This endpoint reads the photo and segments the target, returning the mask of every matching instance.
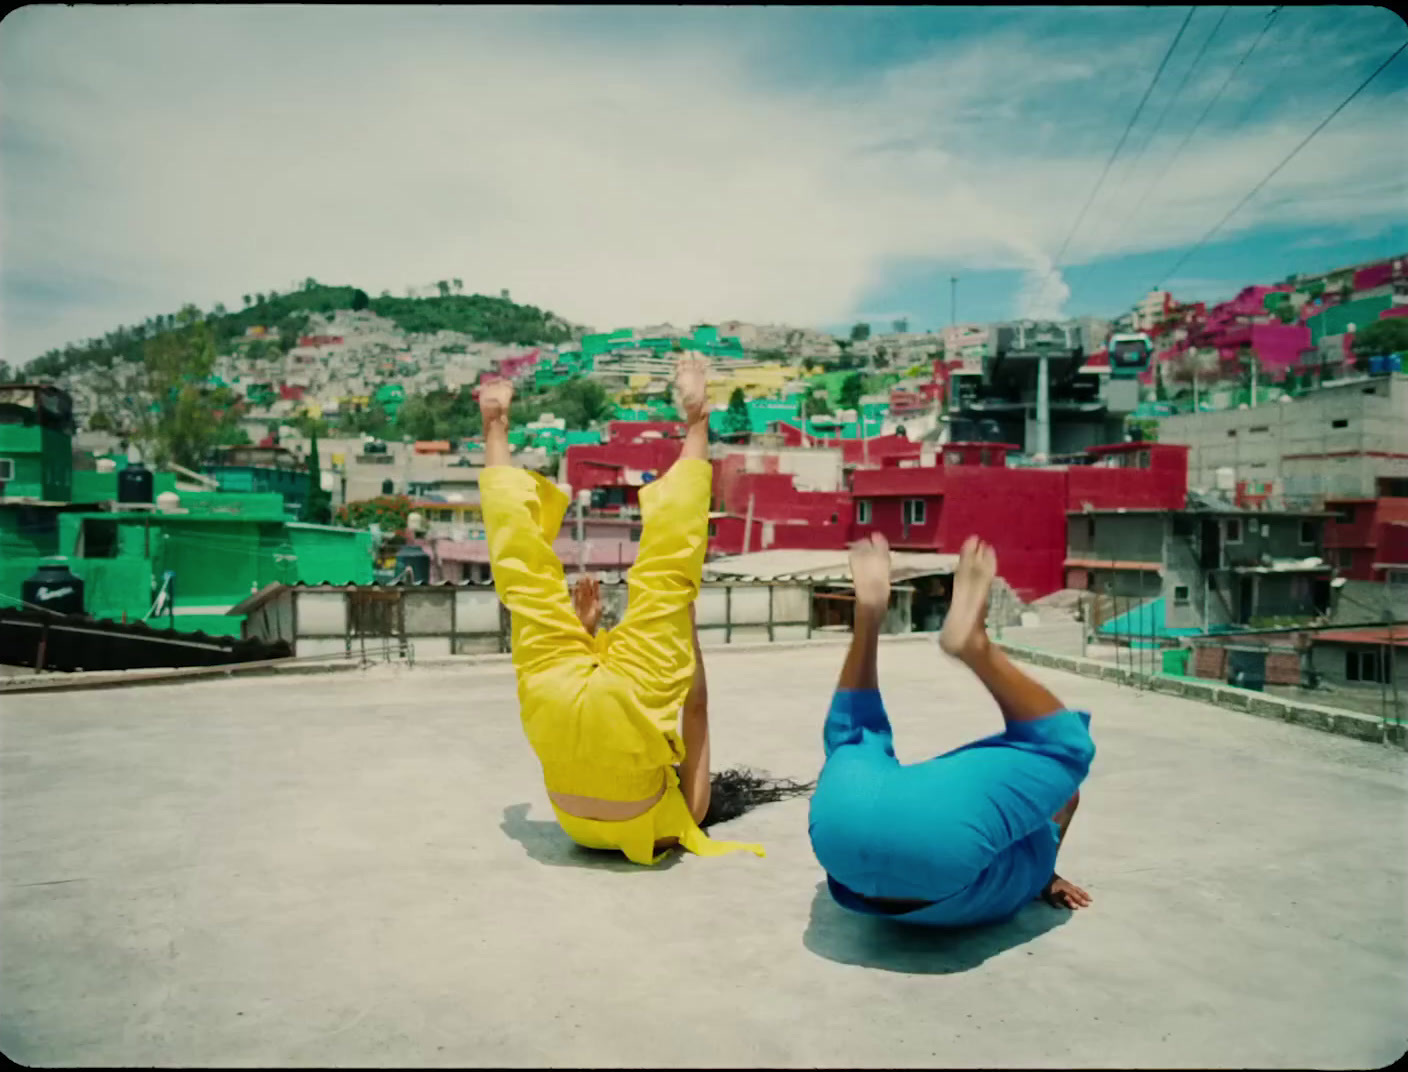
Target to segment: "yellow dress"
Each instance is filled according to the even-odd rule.
[[[690,816],[674,766],[685,759],[678,718],[696,668],[688,608],[697,596],[707,544],[707,522],[712,470],[707,460],[681,459],[659,480],[641,489],[642,539],[629,575],[627,611],[617,628],[590,636],[572,608],[563,567],[552,547],[568,507],[568,496],[540,475],[508,466],[487,467],[480,474],[481,501],[496,592],[512,614],[511,640],[524,731],[541,764],[548,791],[622,802],[645,800],[666,787],[662,798],[643,815],[624,821],[588,820],[553,810],[567,836],[589,848],[618,848],[637,864],[655,863],[654,841],[674,836],[687,851],[714,856],[744,848],[764,856],[759,845],[710,841]]]

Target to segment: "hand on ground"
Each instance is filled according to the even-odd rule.
[[[502,420],[507,421],[511,401],[513,396],[513,384],[507,380],[497,380],[482,385],[479,391],[479,405],[484,424]]]
[[[881,533],[873,533],[868,537],[853,544],[850,550],[850,564],[858,610],[865,610],[883,615],[888,607],[890,591],[890,555],[888,543]]]
[[[1091,906],[1092,899],[1087,892],[1059,876],[1054,877],[1042,893],[1042,897],[1050,906],[1074,910]]]
[[[677,363],[675,375],[675,386],[676,402],[682,418],[688,423],[693,424],[707,417],[708,411],[708,391],[707,382],[709,366],[707,361],[698,355],[686,354]]]

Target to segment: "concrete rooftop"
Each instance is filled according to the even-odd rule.
[[[0,698],[0,1050],[31,1066],[1082,1067],[1380,1067],[1408,1049],[1407,784],[1405,753],[1058,672],[1038,671],[1070,705],[1092,710],[1099,753],[1060,868],[1096,901],[1074,916],[1034,903],[1009,926],[935,934],[848,914],[829,901],[807,842],[805,800],[765,806],[718,830],[721,836],[764,841],[769,857],[677,858],[652,871],[573,847],[556,828],[518,720],[511,671],[504,664],[464,668],[386,668],[342,675],[266,678]],[[784,650],[709,651],[716,762],[809,779],[820,765],[820,723],[842,649],[824,644]],[[881,668],[903,761],[919,760],[1000,725],[987,696],[927,641],[895,640],[882,647]]]

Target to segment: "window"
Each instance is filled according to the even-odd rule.
[[[13,480],[14,474],[14,464],[12,459],[8,458],[0,458],[0,482],[7,482]]]
[[[95,519],[82,521],[81,539],[83,549],[82,558],[118,558],[119,543],[118,538],[118,523],[114,521]]]
[[[871,504],[870,500],[858,500],[856,506],[857,511],[856,516],[857,524],[864,525],[871,524],[871,519],[872,515]]]
[[[1345,654],[1345,676],[1347,681],[1364,683],[1387,684],[1391,681],[1390,669],[1387,662],[1381,659],[1381,653],[1375,649],[1348,649]]]
[[[1235,438],[1237,435],[1237,431],[1234,429],[1229,429],[1227,432],[1227,436],[1230,438]]]
[[[1094,516],[1088,516],[1086,519],[1086,533],[1087,543],[1090,548],[1094,548],[1095,536],[1095,529],[1096,525]]]
[[[1248,429],[1250,434],[1257,434],[1268,433],[1270,430],[1269,426],[1262,425],[1264,426],[1254,426]]]
[[[1333,429],[1342,429],[1347,428],[1349,423],[1347,419],[1336,419],[1331,422]]]
[[[1225,524],[1225,542],[1231,544],[1238,544],[1242,542],[1242,523],[1240,519],[1228,519]]]
[[[1189,601],[1189,587],[1185,585],[1177,585],[1174,589],[1174,605],[1188,605]]]
[[[926,517],[926,503],[921,499],[913,499],[904,501],[904,523],[908,525],[924,525]]]
[[[1310,521],[1302,521],[1300,524],[1300,542],[1302,545],[1311,546],[1315,543],[1316,528],[1314,523]]]
[[[708,525],[708,537],[712,539],[718,536],[717,524],[711,521]]]
[[[957,451],[951,451],[945,453],[945,464],[952,465],[960,465],[962,462],[962,453]]]
[[[1151,465],[1151,453],[1148,449],[1137,452],[1137,467],[1141,469],[1149,469]]]

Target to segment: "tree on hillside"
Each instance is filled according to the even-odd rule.
[[[245,307],[249,307],[252,303],[251,295],[247,294],[243,294],[243,302]]]
[[[339,507],[334,516],[335,523],[343,526],[364,529],[375,523],[387,534],[398,534],[405,531],[412,506],[412,500],[407,495],[384,495],[373,499],[351,502]]]
[[[14,382],[17,378],[16,374],[11,368],[7,361],[0,360],[0,383],[7,383]]]
[[[858,407],[861,397],[864,392],[864,383],[862,375],[858,372],[853,372],[845,378],[840,388],[838,400],[840,406],[844,409],[852,409]]]
[[[317,281],[312,277],[308,277],[304,279],[303,288],[305,290],[311,290],[318,286]]]
[[[892,326],[894,332],[898,334],[907,334],[909,329],[909,322],[907,318],[900,318],[893,321]]]
[[[748,433],[751,429],[751,425],[747,401],[742,387],[736,387],[731,394],[725,418],[724,425],[726,433],[730,435],[740,435]]]
[[[116,430],[138,446],[145,457],[159,465],[172,462],[198,469],[212,447],[231,439],[238,424],[238,398],[227,388],[209,386],[216,354],[211,329],[194,306],[186,306],[176,318],[178,326],[148,341],[143,347],[142,362],[117,365],[95,380],[98,407],[106,414]]]
[[[360,289],[356,289],[353,294],[350,308],[354,311],[359,311],[367,309],[370,304],[370,299],[366,292]]]
[[[614,407],[605,388],[596,380],[581,378],[569,381],[558,388],[551,400],[550,408],[555,415],[563,418],[571,430],[583,430],[609,416]]]
[[[440,295],[443,298],[448,297],[450,293],[450,283],[441,279],[436,285]]]
[[[263,305],[265,298],[263,293],[256,293],[255,298],[255,304]]]
[[[1357,369],[1367,370],[1370,358],[1408,351],[1408,318],[1397,317],[1374,321],[1355,333],[1352,344]]]
[[[852,327],[849,339],[853,342],[865,341],[869,339],[871,331],[871,326],[867,323],[857,323]]]
[[[302,521],[320,524],[330,524],[332,515],[330,495],[322,488],[317,436],[315,431],[310,440],[308,459],[308,481],[306,495],[300,517]]]
[[[452,281],[454,290],[456,294],[462,294],[463,290],[463,282],[461,278],[456,278]]]

